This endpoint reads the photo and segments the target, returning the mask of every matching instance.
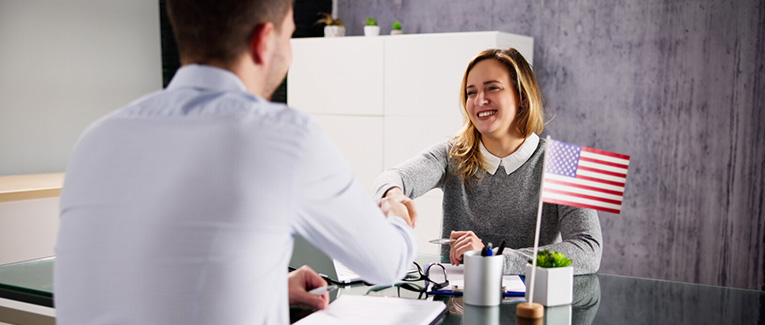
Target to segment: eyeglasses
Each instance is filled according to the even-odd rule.
[[[412,291],[413,292],[418,293],[417,299],[422,299],[427,296],[426,292],[427,292],[426,288],[414,283],[404,282],[398,282],[392,285],[383,285],[373,286],[369,288],[365,295],[369,295],[374,292],[378,292],[392,287],[396,287],[398,297],[402,297],[401,294],[401,290],[402,288],[408,291]],[[406,298],[411,298],[410,296]]]
[[[433,263],[426,265],[425,271],[423,272],[421,267],[418,263],[414,262],[416,269],[409,271],[403,280],[405,282],[399,282],[392,285],[373,286],[365,293],[368,295],[374,292],[378,292],[394,286],[396,287],[398,296],[401,297],[401,289],[418,293],[417,299],[422,299],[424,295],[427,298],[427,289],[430,285],[430,290],[439,290],[449,285],[449,282],[446,275],[446,271],[444,266],[438,263]],[[413,282],[423,280],[426,282],[424,287]]]
[[[403,281],[415,281],[426,280],[426,288],[430,286],[430,290],[439,290],[449,285],[445,268],[441,263],[431,263],[426,265],[424,273],[419,263],[413,262],[417,269],[409,271]]]

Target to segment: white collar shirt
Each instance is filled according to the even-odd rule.
[[[480,152],[481,152],[486,170],[489,174],[494,175],[500,166],[502,166],[508,176],[519,168],[532,156],[532,155],[537,148],[539,141],[539,137],[533,132],[529,137],[528,136],[518,149],[507,157],[501,158],[494,155],[487,150],[482,142],[480,142]]]

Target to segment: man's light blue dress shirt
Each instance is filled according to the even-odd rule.
[[[61,220],[55,269],[55,304],[59,324],[237,324],[288,323],[287,268],[295,235],[300,235],[373,283],[391,283],[403,277],[416,252],[414,231],[399,218],[386,219],[356,179],[341,154],[311,116],[252,95],[234,74],[217,68],[193,65],[181,68],[166,89],[140,99],[92,124],[79,140],[69,164],[61,197]]]

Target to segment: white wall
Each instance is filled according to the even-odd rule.
[[[0,158],[0,175],[63,172],[76,140],[89,123],[111,111],[123,106],[142,94],[161,89],[162,79],[159,19],[159,5],[157,0],[63,0],[0,0]]]
[[[107,1],[87,0],[32,0],[26,1],[0,0],[0,175],[58,172],[63,171],[76,141],[89,123],[146,93],[161,89],[162,81],[159,19],[159,3],[155,0],[111,0]],[[58,227],[58,197],[0,203],[0,264],[53,255]]]

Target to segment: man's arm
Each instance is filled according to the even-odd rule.
[[[347,266],[369,282],[380,284],[390,284],[402,278],[416,255],[416,237],[408,214],[392,208],[386,210],[386,214],[393,217],[387,218],[355,178],[352,171],[340,152],[331,142],[322,129],[311,119],[304,137],[304,145],[301,151],[300,161],[295,176],[295,183],[297,215],[293,223],[295,231],[315,246]]]

